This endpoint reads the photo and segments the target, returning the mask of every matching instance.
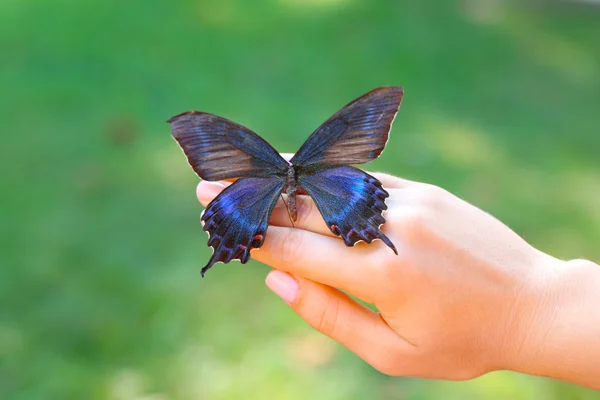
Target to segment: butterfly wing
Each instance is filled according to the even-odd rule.
[[[290,161],[293,165],[304,166],[314,164],[340,165],[349,164],[361,164],[377,158],[383,150],[387,142],[390,129],[403,97],[403,87],[383,87],[374,90],[356,99],[344,107],[314,131]]]
[[[228,120],[212,114],[192,111],[180,114],[169,119],[173,135],[181,147],[194,171],[203,179],[211,181],[244,177],[264,177],[283,172],[288,166],[288,162],[279,155],[277,151],[258,135],[245,127]]]
[[[385,199],[390,195],[382,188],[382,184],[377,179],[358,169],[350,166],[339,166],[320,170],[310,173],[302,173],[297,176],[300,184],[312,198],[330,230],[336,235],[341,236],[347,246],[352,246],[357,242],[362,240],[368,243],[375,239],[380,239],[397,254],[396,248],[390,240],[379,228],[385,221],[382,212],[387,209]]]
[[[273,208],[283,189],[285,179],[281,177],[259,178],[240,178],[221,192],[207,207],[201,217],[203,228],[209,235],[208,246],[213,247],[213,254],[206,266],[202,270],[202,276],[217,262],[227,263],[234,259],[238,259],[244,264],[250,259],[250,249],[261,247],[267,232],[267,225]]]

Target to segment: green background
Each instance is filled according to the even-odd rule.
[[[258,263],[219,265],[202,280],[198,272],[210,253],[198,220],[201,209],[194,194],[197,180],[172,138],[166,119],[190,108],[215,113],[252,128],[282,152],[294,152],[313,129],[348,101],[380,85],[404,85],[405,99],[382,157],[365,168],[437,184],[497,216],[538,248],[558,257],[600,259],[600,8],[544,2],[518,6],[511,2],[474,0],[457,2],[344,0],[177,1],[5,0],[0,2],[0,199],[0,398],[5,399],[428,399],[596,399],[600,394],[573,386],[507,372],[492,373],[467,383],[384,377],[337,344],[313,331],[263,285],[268,268]]]

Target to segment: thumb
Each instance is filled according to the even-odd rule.
[[[325,285],[301,278],[293,277],[288,274],[274,269],[267,276],[266,283],[269,288],[291,306],[293,310],[313,328],[339,342],[382,373],[393,375],[397,375],[401,372],[401,368],[405,363],[405,356],[414,348],[398,336],[385,322],[379,314],[360,304],[341,291]]]

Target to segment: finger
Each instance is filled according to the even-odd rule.
[[[313,328],[326,335],[348,348],[368,363],[380,371],[387,374],[396,374],[406,355],[414,351],[414,347],[404,340],[393,331],[377,313],[358,303],[345,294],[331,287],[300,278],[296,279],[288,274],[276,270],[270,272],[266,279],[267,286],[291,306],[293,310]]]
[[[269,226],[263,246],[252,253],[253,258],[276,269],[284,271],[346,291],[371,304],[376,301],[382,284],[381,279],[381,274],[372,267],[387,262],[383,257],[396,257],[392,251],[379,240],[375,241],[371,244],[359,243],[350,249],[339,239],[317,234],[304,230],[285,227]]]
[[[196,194],[198,199],[201,204],[205,206],[209,204],[221,191],[231,184],[231,183],[224,181],[216,181],[214,182],[201,180],[197,186],[196,190]]]
[[[232,183],[228,181],[207,181],[201,180],[197,186],[196,193],[199,201],[205,206],[224,189]],[[422,184],[418,182],[409,181],[404,179],[385,174],[377,173],[373,173],[372,175],[379,179],[389,190],[390,194],[392,190],[399,188],[406,188]],[[315,207],[308,204],[299,204],[299,210],[303,207],[312,212]],[[301,196],[303,195],[297,197],[299,202],[312,201],[308,196]],[[285,207],[281,201],[275,207]],[[278,220],[283,220],[283,218],[278,218]]]
[[[298,219],[293,226],[297,228],[308,230],[313,232],[334,237],[336,236],[329,230],[316,206],[310,197],[306,196],[297,196]],[[215,182],[201,181],[198,185],[196,191],[198,199],[202,205],[206,206],[230,183],[226,182]],[[292,226],[286,205],[279,199],[274,209],[269,223],[278,226]]]
[[[334,234],[329,228],[324,220],[322,215],[313,200],[310,196],[296,196],[297,216],[297,220],[293,223],[291,222],[289,212],[283,201],[279,200],[273,210],[269,224],[272,225],[286,227],[293,227],[306,230],[323,235],[341,239],[339,236]],[[398,189],[388,189],[389,196],[384,202],[390,210],[399,204],[403,204],[405,195],[403,191]],[[387,211],[384,211],[383,216],[386,217]]]
[[[409,180],[395,176],[386,173],[376,172],[366,172],[378,179],[382,184],[385,189],[400,189],[407,188],[421,184],[418,182]]]
[[[273,210],[269,223],[276,226],[293,227],[306,230],[323,235],[340,238],[332,233],[312,199],[308,196],[301,195],[296,197],[298,213],[297,213],[298,219],[292,224],[287,207],[280,198]],[[216,182],[202,181],[198,184],[196,191],[199,202],[206,206],[226,187],[232,183],[224,181]],[[410,181],[406,181],[400,178],[384,174],[373,174],[378,178],[380,177],[388,183],[396,186],[401,185],[411,185]],[[393,197],[397,193],[396,189],[390,188],[389,192],[391,196],[386,201],[389,207],[394,201]],[[416,184],[416,182],[411,183]]]
[[[292,224],[287,207],[280,198],[272,212],[271,218],[269,223],[276,226],[293,227],[332,237],[336,237],[328,227],[313,200],[308,196],[296,196],[297,220]]]
[[[294,155],[294,153],[281,153],[281,155],[285,160],[289,162]]]
[[[336,237],[329,229],[325,223],[320,213],[311,198],[307,196],[297,196],[298,220],[294,223],[294,227],[329,236]],[[226,182],[217,182],[201,181],[198,185],[196,191],[198,199],[202,205],[206,206],[230,183]],[[270,224],[278,226],[285,226],[290,227],[292,226],[286,205],[279,199],[272,213]]]
[[[297,215],[297,219],[292,225],[288,209],[281,199],[277,203],[273,209],[271,218],[268,224],[283,227],[293,227],[306,230],[323,235],[337,238],[341,240],[341,238],[330,230],[313,200],[310,196],[296,196]],[[395,207],[401,206],[405,206],[406,200],[409,198],[407,188],[401,189],[388,189],[389,196],[385,201],[388,211],[383,211],[383,216],[387,219],[386,215]]]
[[[292,224],[287,207],[280,198],[273,210],[269,224],[282,227],[293,227],[342,240],[339,236],[334,235],[326,224],[321,214],[312,199],[308,196],[297,196],[298,220]],[[206,206],[226,187],[231,183],[225,182],[215,182],[201,181],[197,187],[197,196],[200,203]],[[390,193],[391,197],[386,201],[389,207],[395,203],[394,197],[397,189],[390,189]]]

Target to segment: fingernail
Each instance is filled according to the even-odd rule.
[[[298,293],[299,285],[297,281],[292,277],[288,274],[277,270],[273,270],[267,275],[266,280],[266,285],[276,294],[283,299],[286,303],[291,304],[295,301]]]

